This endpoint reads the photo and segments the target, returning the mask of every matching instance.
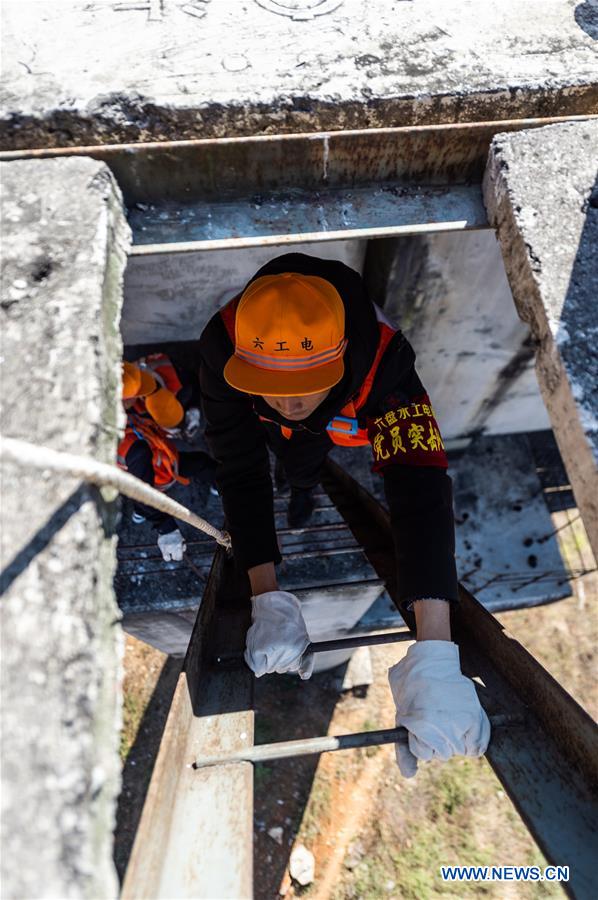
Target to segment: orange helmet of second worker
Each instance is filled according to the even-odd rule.
[[[224,368],[224,379],[235,389],[251,394],[266,396],[305,396],[329,389],[340,381],[344,373],[343,355],[346,347],[344,306],[338,291],[324,278],[293,273],[259,277],[244,291],[237,308],[235,322],[235,352]]]
[[[122,400],[131,400],[139,397],[143,397],[155,390],[156,384],[155,380],[150,373],[142,369],[136,364],[125,361],[122,365]]]

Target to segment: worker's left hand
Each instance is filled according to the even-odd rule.
[[[404,778],[416,775],[418,760],[439,759],[445,761],[456,755],[479,757],[484,754],[490,740],[490,723],[480,704],[473,682],[461,673],[458,646],[450,641],[424,640],[412,645],[403,659],[389,670],[388,677],[396,709],[396,725],[405,727],[409,733],[408,744],[396,744],[396,755],[399,768]]]
[[[177,527],[174,531],[158,536],[157,542],[163,557],[164,561],[181,561],[186,548],[186,543],[180,531]]]
[[[305,651],[310,642],[301,610],[301,603],[292,593],[277,590],[263,593],[252,597],[252,624],[247,633],[246,646],[244,657],[247,664],[258,678],[267,673],[298,673],[303,680],[308,679],[313,672],[314,656],[310,654],[304,658]]]
[[[185,413],[182,429],[182,437],[187,441],[193,441],[197,434],[200,424],[200,412],[198,408],[194,407],[190,407]]]

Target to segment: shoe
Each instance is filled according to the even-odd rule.
[[[280,460],[276,459],[274,474],[274,480],[277,494],[286,494],[289,490],[289,482],[284,468]]]
[[[305,527],[309,521],[315,506],[315,502],[311,488],[306,489],[291,487],[291,494],[287,514],[288,526],[293,529],[299,529]]]
[[[133,512],[131,518],[132,523],[136,525],[142,524],[147,520],[144,516],[137,512]]]

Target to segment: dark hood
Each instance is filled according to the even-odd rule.
[[[254,397],[255,408],[259,415],[296,430],[302,428],[315,432],[323,431],[331,419],[338,414],[344,405],[357,394],[373,362],[378,344],[379,330],[374,307],[367,295],[360,274],[340,261],[323,259],[299,253],[289,253],[278,257],[264,265],[250,280],[247,286],[259,277],[290,272],[316,276],[326,279],[333,284],[341,296],[345,309],[345,326],[348,343],[344,356],[345,372],[340,382],[335,386],[322,404],[307,418],[300,422],[287,420],[265,402],[262,397]]]

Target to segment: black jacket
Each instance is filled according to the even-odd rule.
[[[232,389],[223,378],[223,368],[234,349],[219,312],[210,320],[199,341],[201,394],[207,442],[218,465],[217,479],[236,558],[247,568],[280,559],[273,517],[273,494],[265,432],[259,414],[293,429],[303,429],[326,435],[326,425],[358,392],[374,360],[380,337],[375,308],[367,296],[360,275],[342,263],[293,253],[276,258],[264,266],[252,278],[285,272],[297,272],[324,277],[336,287],[345,305],[347,347],[344,358],[345,374],[320,406],[302,423],[288,421],[259,398]],[[446,461],[432,413],[423,415],[422,410],[429,410],[429,402],[416,372],[414,351],[400,331],[391,341],[378,368],[369,399],[359,414],[359,425],[365,427],[376,452],[375,469],[383,474],[395,539],[400,599],[406,603],[418,598],[435,597],[457,600],[451,482],[446,473]]]

